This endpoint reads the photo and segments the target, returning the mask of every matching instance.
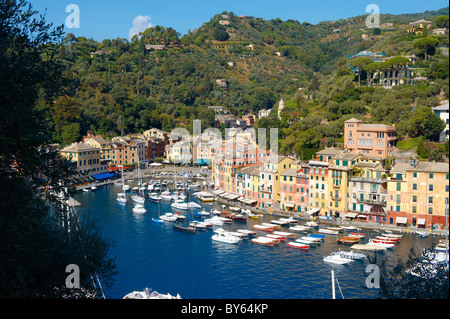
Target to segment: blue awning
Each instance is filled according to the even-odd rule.
[[[203,165],[208,164],[210,164],[211,161],[209,159],[205,159],[201,158],[202,159],[197,159],[195,162],[195,164]]]
[[[91,176],[97,180],[102,180],[111,178],[115,176],[114,174],[110,173],[104,173],[100,174],[94,175]]]

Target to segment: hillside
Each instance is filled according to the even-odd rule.
[[[263,120],[258,126],[280,125],[284,133],[281,137],[281,148],[286,153],[301,154],[303,149],[315,149],[339,139],[338,133],[346,117],[362,113],[367,121],[382,121],[389,124],[411,118],[410,108],[400,106],[411,104],[411,94],[418,90],[418,106],[434,106],[440,98],[448,97],[448,73],[444,69],[449,60],[438,50],[426,61],[418,64],[435,84],[417,87],[407,86],[392,90],[354,88],[357,80],[346,65],[346,56],[364,50],[385,51],[386,55],[417,54],[421,60],[424,53],[412,45],[419,37],[405,34],[406,26],[419,17],[432,20],[441,15],[448,15],[448,7],[440,10],[406,15],[381,15],[381,23],[392,22],[391,27],[379,29],[367,29],[364,24],[367,15],[334,21],[324,21],[316,25],[292,20],[283,21],[279,19],[266,20],[254,17],[239,17],[228,11],[216,15],[197,29],[182,37],[174,29],[158,26],[148,29],[130,42],[120,38],[98,42],[69,34],[57,53],[66,67],[67,88],[65,97],[51,104],[41,103],[40,108],[47,112],[55,142],[72,143],[88,130],[107,135],[135,132],[154,127],[170,130],[178,125],[191,129],[192,119],[201,119],[204,127],[212,126],[214,115],[206,106],[219,105],[227,107],[233,114],[238,115],[274,107],[282,96],[287,101],[282,122]],[[440,46],[448,45],[448,36],[439,38]],[[286,142],[285,137],[296,137],[294,142]],[[293,117],[302,124],[290,125]],[[223,79],[222,86],[217,83],[217,79]]]

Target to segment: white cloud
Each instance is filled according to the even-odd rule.
[[[148,28],[155,26],[148,21],[152,18],[152,17],[139,15],[133,20],[133,24],[132,28],[130,28],[128,36],[128,39],[131,40],[133,36],[139,34],[139,32],[143,32],[144,31]]]

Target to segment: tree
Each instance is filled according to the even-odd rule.
[[[448,270],[446,263],[438,262],[437,255],[432,249],[428,248],[423,250],[420,256],[416,254],[412,247],[406,261],[400,260],[392,270],[388,271],[386,265],[386,260],[382,261],[380,269],[380,288],[379,295],[381,298],[394,299],[448,299],[449,289],[449,283]],[[369,259],[370,263],[374,264],[377,261]]]
[[[358,69],[358,86],[361,86],[361,74],[364,66],[365,66],[373,62],[370,58],[366,57],[358,57],[358,58],[351,60],[350,63],[351,66]]]
[[[115,264],[107,255],[110,244],[102,239],[92,224],[80,220],[68,211],[68,206],[64,202],[70,193],[70,178],[74,176],[74,170],[71,163],[60,158],[57,151],[51,148],[49,129],[43,112],[37,109],[37,101],[41,96],[49,105],[62,88],[64,67],[58,59],[59,45],[62,39],[62,27],[52,28],[52,24],[47,24],[42,16],[36,17],[37,12],[23,0],[2,0],[0,6],[0,110],[0,159],[0,298],[32,298],[93,297],[97,291],[91,280],[91,274],[96,273],[106,286],[111,287]],[[66,266],[74,263],[79,266],[81,289],[65,289]]]
[[[419,136],[423,136],[427,139],[432,140],[439,140],[440,133],[445,129],[445,122],[441,120],[439,116],[435,115],[432,110],[428,107],[423,107],[416,109],[410,121],[410,135],[413,137]]]
[[[425,61],[427,61],[428,54],[430,53],[430,49],[434,49],[439,43],[439,40],[435,38],[429,37],[425,37],[427,38],[422,38],[415,41],[414,44],[413,44],[416,49],[418,49],[424,53]]]
[[[217,25],[214,30],[214,31],[213,35],[216,40],[221,41],[227,41],[229,37],[229,35],[225,28],[221,25]]]
[[[435,24],[440,28],[448,28],[449,26],[449,16],[445,15],[440,15],[442,16],[438,16],[435,20]]]

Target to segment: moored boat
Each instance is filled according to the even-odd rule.
[[[387,248],[379,246],[380,245],[366,244],[356,244],[350,247],[352,249],[359,250],[376,251],[385,251]]]
[[[332,252],[332,255],[339,255],[345,258],[356,260],[358,260],[366,258],[367,257],[363,254],[354,252],[353,250],[349,251],[339,251]]]
[[[315,241],[306,239],[306,237],[301,237],[303,238],[296,239],[295,242],[306,245],[312,246],[316,246],[317,244],[317,242]]]
[[[343,237],[336,240],[337,243],[346,244],[355,244],[359,242],[359,238],[358,237],[344,236]]]
[[[339,231],[327,229],[322,229],[324,228],[320,229],[319,228],[318,232],[321,233],[332,235],[338,235],[339,233]]]
[[[305,250],[309,250],[309,245],[304,244],[297,242],[289,242],[288,245],[289,247],[297,249]]]
[[[274,231],[273,234],[283,236],[289,238],[295,238],[295,234],[293,233],[278,231]]]
[[[245,229],[239,229],[236,231],[244,234],[247,234],[249,236],[256,236],[256,232],[251,230]]]
[[[274,234],[268,234],[264,237],[275,239],[277,239],[283,241],[285,241],[286,237],[284,236],[282,236]]]
[[[253,225],[253,227],[254,229],[263,231],[267,232],[271,232],[273,231],[273,227],[262,225],[256,224],[258,225]]]
[[[332,255],[324,257],[323,260],[325,262],[337,264],[348,264],[355,261],[352,259],[346,258],[336,254],[332,254]]]
[[[312,229],[312,228],[307,226],[303,226],[297,225],[299,226],[295,226],[289,227],[289,229],[290,231],[303,232],[311,231]]]
[[[365,234],[364,233],[352,232],[347,236],[354,237],[360,238],[360,239],[365,237]]]
[[[274,244],[274,242],[269,238],[263,237],[259,237],[257,238],[253,238],[251,241],[254,243],[261,244],[259,245],[273,246]]]

